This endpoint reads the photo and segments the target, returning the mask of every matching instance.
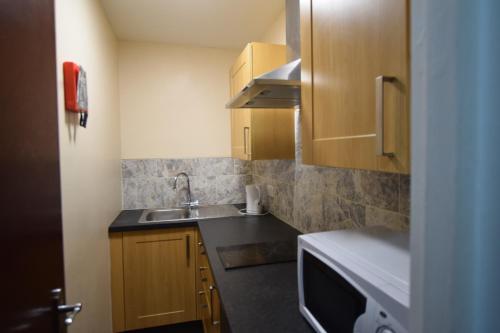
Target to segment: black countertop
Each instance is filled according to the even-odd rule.
[[[148,229],[153,229],[194,225],[198,225],[214,276],[228,326],[233,333],[248,333],[314,332],[298,311],[297,269],[296,262],[282,263],[225,270],[216,251],[216,247],[265,242],[296,240],[299,232],[285,223],[271,215],[222,218],[195,222],[137,224],[142,210],[122,211],[109,228],[109,232],[117,232]]]
[[[209,259],[224,310],[230,327],[233,333],[257,332],[261,333],[296,332],[309,332],[313,331],[299,312],[298,307],[297,274],[297,262],[273,264],[229,270],[225,270],[217,254],[216,247],[251,243],[297,239],[299,232],[271,215],[255,217],[238,217],[203,221],[198,224]]]

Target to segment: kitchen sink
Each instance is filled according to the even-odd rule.
[[[209,206],[202,206],[187,208],[152,209],[144,210],[139,220],[139,223],[175,222],[191,221],[237,216],[242,216],[234,205],[211,205]]]

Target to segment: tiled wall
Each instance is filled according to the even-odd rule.
[[[407,229],[409,224],[409,176],[387,173],[347,169],[332,168],[303,165],[292,160],[253,161],[253,181],[261,185],[264,195],[264,205],[275,215],[303,232],[310,232],[375,225],[385,225],[395,229]]]
[[[156,159],[122,160],[122,197],[123,209],[131,209],[175,207],[186,200],[185,179],[179,180],[178,190],[173,189],[174,177],[180,172],[185,172],[190,176],[193,199],[199,200],[201,204],[211,204],[240,203],[245,202],[245,185],[251,182],[251,163],[229,158],[195,158],[193,159]]]
[[[186,200],[185,179],[180,180],[178,190],[173,190],[173,181],[176,174],[184,171],[190,176],[193,199],[199,200],[201,204],[245,203],[245,185],[253,182],[260,185],[262,191],[264,206],[273,214],[303,232],[310,232],[375,225],[384,225],[397,229],[407,229],[409,224],[409,176],[371,171],[308,166],[292,160],[270,160],[249,162],[227,158],[197,158],[193,159],[162,159],[122,160],[122,187],[123,209],[131,209],[175,207]]]

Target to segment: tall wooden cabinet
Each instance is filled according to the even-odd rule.
[[[409,172],[409,24],[409,2],[405,0],[301,0],[302,103],[302,129],[303,161],[307,164],[366,169],[405,173]]]
[[[269,159],[293,159],[295,153],[294,139],[294,109],[231,109],[232,157],[246,160]],[[230,93],[232,98],[238,93],[254,78],[269,71],[273,70],[286,63],[286,46],[254,42],[248,44],[236,60],[230,70]]]

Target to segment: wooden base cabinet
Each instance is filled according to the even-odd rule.
[[[231,109],[231,125],[232,157],[244,160],[273,159],[293,159],[295,155],[294,110],[290,109]],[[279,45],[253,42],[248,44],[236,60],[230,71],[230,93],[232,97],[239,93],[253,78],[277,68],[286,63],[286,45]]]
[[[110,240],[111,248],[113,327],[114,332],[145,328],[197,320],[196,279],[196,228],[176,228],[174,229],[163,229],[148,231],[138,231],[110,234]]]
[[[220,302],[218,293],[213,276],[200,234],[198,233],[197,237],[198,239],[197,261],[199,265],[197,269],[197,279],[198,311],[199,317],[202,321],[205,333],[221,333],[221,313]]]
[[[301,44],[302,66],[301,88],[302,94],[302,130],[303,162],[309,164],[405,173],[409,173],[410,160],[409,67],[409,0],[301,0]]]
[[[188,228],[173,228],[144,231],[118,232],[110,234],[111,273],[113,332],[123,332],[132,330],[198,320],[202,321],[205,333],[221,333],[221,308],[218,292],[204,247],[198,229],[194,227]]]

